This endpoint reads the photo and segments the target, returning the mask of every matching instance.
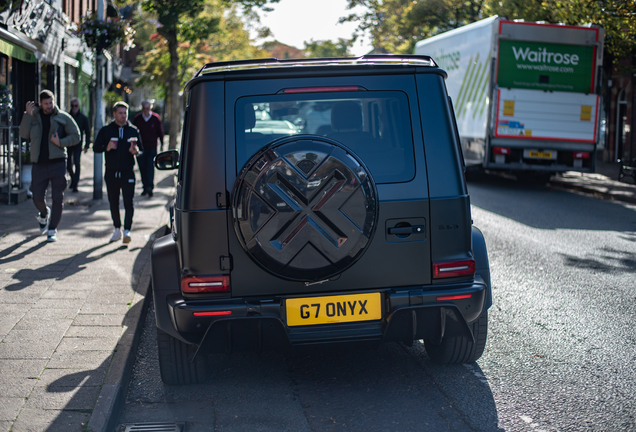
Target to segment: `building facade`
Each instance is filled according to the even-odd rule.
[[[636,135],[633,130],[636,125],[636,112],[634,108],[636,101],[636,94],[634,90],[636,83],[636,53],[630,57],[624,58],[616,62],[612,72],[611,78],[608,82],[609,112],[607,124],[607,137],[606,146],[607,150],[605,159],[609,161],[633,161],[636,157]]]
[[[85,114],[91,115],[91,89],[94,85],[94,56],[81,40],[71,32],[85,14],[96,9],[97,0],[5,0],[0,7],[0,195],[9,189],[21,186],[20,162],[15,155],[16,149],[27,149],[18,137],[17,128],[22,118],[27,101],[38,101],[39,92],[44,89],[53,90],[58,106],[64,110],[69,110],[70,98],[79,97]]]

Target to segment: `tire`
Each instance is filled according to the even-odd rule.
[[[157,341],[160,370],[162,380],[165,384],[172,385],[195,384],[203,383],[209,379],[210,373],[209,367],[204,356],[196,356],[192,362],[189,359],[196,346],[184,343],[161,330],[157,327]]]
[[[484,311],[477,320],[470,324],[475,339],[474,343],[463,337],[451,337],[442,339],[441,344],[435,344],[429,340],[425,340],[425,348],[428,355],[431,360],[436,363],[446,365],[466,363],[470,363],[479,359],[482,355],[485,348],[487,338],[488,318],[487,311]]]

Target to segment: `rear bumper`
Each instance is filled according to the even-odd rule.
[[[440,340],[443,336],[462,336],[472,340],[473,336],[468,324],[477,319],[484,310],[487,290],[486,284],[479,279],[475,282],[439,285],[433,290],[414,287],[382,290],[382,320],[360,322],[290,327],[285,323],[285,301],[288,297],[261,299],[187,300],[179,294],[171,294],[165,297],[165,303],[157,302],[156,308],[166,307],[174,328],[163,330],[199,347],[199,353],[211,353],[291,348],[303,345],[345,342],[384,342],[399,341],[410,345],[416,339]],[[438,297],[468,294],[471,298],[439,301]],[[195,316],[194,313],[222,311],[231,315],[215,316]],[[361,294],[357,292],[328,293],[334,295]]]

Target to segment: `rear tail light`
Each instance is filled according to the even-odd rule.
[[[462,295],[454,295],[444,296],[440,296],[435,299],[438,301],[447,301],[456,300],[467,299],[472,297],[472,294],[464,294]]]
[[[433,279],[456,277],[461,276],[474,276],[476,267],[474,259],[468,259],[470,260],[450,261],[433,263]]]
[[[181,290],[185,293],[225,293],[230,292],[230,280],[229,275],[214,275],[212,276],[186,276],[181,279]]]
[[[573,158],[576,159],[589,159],[590,157],[590,153],[588,152],[574,152],[573,154]]]
[[[196,317],[218,316],[227,316],[232,315],[232,311],[213,311],[209,312],[193,312],[193,316]]]
[[[492,152],[493,150],[493,154],[498,155],[496,154],[507,155],[511,154],[511,152],[510,148],[500,147],[493,147]]]

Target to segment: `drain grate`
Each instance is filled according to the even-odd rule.
[[[151,423],[138,423],[131,425],[126,425],[125,432],[185,432],[185,428],[183,423],[179,424],[175,423],[159,423],[153,422]]]

